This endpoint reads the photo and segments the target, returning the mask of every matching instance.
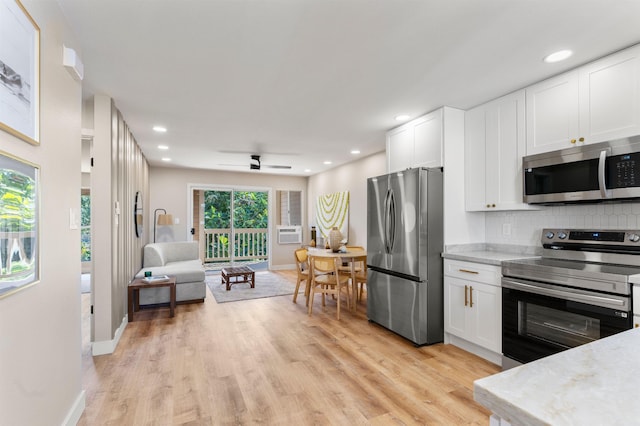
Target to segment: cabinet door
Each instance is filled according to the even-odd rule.
[[[485,113],[486,127],[486,170],[485,174],[486,188],[486,203],[490,208],[498,210],[506,210],[524,208],[522,192],[523,191],[522,160],[525,150],[525,97],[523,90],[490,103]]]
[[[465,118],[465,203],[467,211],[484,211],[529,209],[528,205],[523,203],[522,158],[525,152],[525,94],[522,90],[467,111]]]
[[[414,147],[413,124],[403,126],[391,131],[387,135],[387,147],[388,173],[404,170],[412,166],[414,155]]]
[[[441,109],[428,114],[413,122],[414,126],[414,152],[413,167],[440,167],[443,165],[442,158],[442,111]]]
[[[527,155],[541,153],[575,146],[570,142],[579,139],[579,78],[578,71],[572,71],[531,86],[526,89],[526,114],[527,132],[526,141]]]
[[[634,47],[609,56],[580,68],[580,98],[581,102],[580,117],[580,137],[584,137],[587,143],[598,142],[631,136],[640,133],[640,47]]]
[[[468,296],[468,291],[464,286],[468,286],[466,281],[456,278],[444,276],[444,308],[445,316],[444,327],[445,331],[449,333],[468,340],[467,319],[466,320],[468,306],[465,306],[466,292]]]
[[[485,175],[486,173],[487,161],[485,157],[486,135],[486,124],[485,120],[486,106],[481,106],[465,112],[465,139],[464,144],[465,166],[464,170],[465,176],[465,209],[468,211],[480,211],[487,210],[487,205],[485,189],[486,185]]]
[[[469,340],[477,344],[497,353],[502,353],[501,342],[502,315],[501,310],[501,287],[479,283],[469,282],[469,302],[471,306],[468,311],[470,315],[470,319],[468,328],[469,336]]]

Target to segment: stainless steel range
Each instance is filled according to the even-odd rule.
[[[502,263],[503,369],[525,363],[632,328],[632,285],[640,282],[640,230],[543,229],[541,239],[543,250],[542,258],[507,261]]]

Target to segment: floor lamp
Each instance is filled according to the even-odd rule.
[[[155,209],[154,214],[154,244],[156,241],[156,225],[160,225],[165,226],[173,224],[173,219],[171,214],[167,214],[167,210],[160,208],[159,209]],[[159,211],[165,212],[162,214],[158,214]]]

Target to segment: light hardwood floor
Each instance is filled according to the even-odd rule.
[[[324,310],[317,297],[312,318],[308,317],[303,296],[293,305],[291,296],[285,296],[218,304],[207,289],[207,298],[204,304],[178,305],[175,318],[168,318],[167,310],[142,312],[146,319],[128,323],[114,354],[92,357],[88,340],[88,326],[84,326],[83,385],[88,403],[79,425],[355,425],[472,424],[487,425],[490,413],[473,401],[473,380],[499,372],[498,367],[453,346],[440,344],[418,348],[394,334],[366,320],[366,300],[361,301],[356,314],[343,310],[340,321],[335,320],[335,301],[328,300]],[[88,316],[89,295],[83,295],[83,313]],[[283,271],[283,275],[295,283],[295,271]]]

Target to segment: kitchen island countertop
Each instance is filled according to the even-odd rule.
[[[637,402],[637,394],[640,383],[640,329],[633,329],[584,345],[478,380],[474,381],[474,399],[501,419],[514,425],[640,424],[640,406]]]

